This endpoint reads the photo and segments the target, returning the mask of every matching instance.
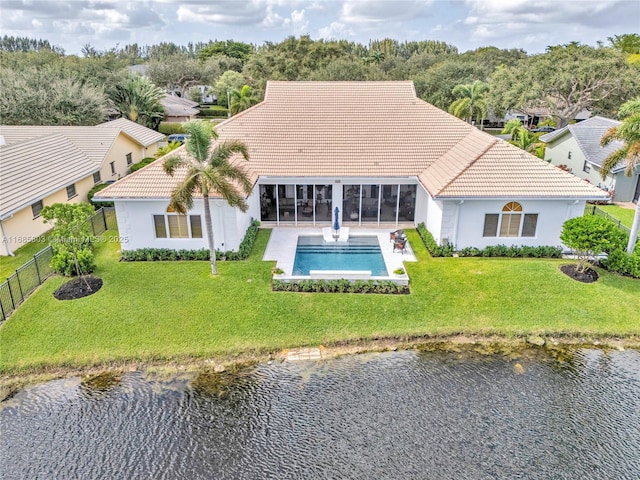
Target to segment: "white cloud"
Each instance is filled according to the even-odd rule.
[[[355,36],[355,32],[345,24],[338,22],[332,22],[330,25],[319,29],[318,32],[318,37],[329,40],[332,39],[340,39]]]
[[[374,24],[386,22],[392,22],[423,17],[428,15],[428,8],[433,2],[433,0],[397,0],[393,1],[387,0],[346,0],[343,5],[340,16],[340,21],[349,24]]]

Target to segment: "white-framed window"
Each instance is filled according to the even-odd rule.
[[[127,155],[126,153],[126,161],[127,165],[131,165],[133,163],[132,158],[132,153],[128,153]]]
[[[156,238],[203,238],[201,215],[166,214],[161,215],[153,215],[154,230]]]
[[[75,185],[76,184],[72,184],[68,186],[67,185],[66,190],[68,199],[72,199],[73,197],[77,196]]]
[[[485,218],[483,232],[483,237],[535,237],[538,217],[538,213],[524,213],[521,204],[517,202],[509,202],[503,206],[501,213],[495,213],[485,214]]]
[[[98,172],[93,173],[93,178],[94,184],[97,184],[101,182],[101,175],[100,171],[96,171]]]
[[[115,161],[111,161],[113,162],[110,162],[110,167],[112,175],[115,175],[116,173],[115,165]]]
[[[587,173],[590,173],[591,169],[591,167],[587,160],[585,161],[583,165],[583,171]]]

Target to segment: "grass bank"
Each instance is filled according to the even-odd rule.
[[[218,277],[211,277],[208,262],[179,262],[131,263],[119,262],[118,243],[98,243],[96,274],[105,280],[102,289],[91,297],[70,301],[56,301],[51,293],[67,279],[55,277],[46,281],[0,328],[0,374],[17,374],[52,368],[106,365],[130,361],[150,362],[218,357],[231,359],[263,354],[297,346],[343,344],[362,340],[462,334],[516,336],[532,334],[554,335],[625,336],[639,335],[640,282],[601,271],[599,281],[590,285],[573,281],[558,270],[564,260],[468,258],[430,258],[413,230],[408,234],[419,261],[405,264],[411,280],[412,295],[311,294],[270,291],[272,262],[261,261],[270,231],[262,230],[250,258],[240,262],[220,262]]]

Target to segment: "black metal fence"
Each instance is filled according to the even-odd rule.
[[[49,277],[55,273],[50,265],[53,254],[53,249],[50,245],[35,254],[33,258],[17,269],[15,273],[8,277],[6,281],[0,285],[0,313],[2,322],[39,286]],[[114,207],[103,207],[90,218],[93,234],[97,236],[108,230],[118,230]]]
[[[620,229],[624,230],[627,234],[631,234],[631,229],[622,224],[620,220],[612,216],[608,213],[600,208],[596,205],[588,205],[586,211],[588,213],[595,215],[602,216],[609,219],[615,223]]]

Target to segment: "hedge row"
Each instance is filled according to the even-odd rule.
[[[132,173],[140,169],[156,160],[156,158],[154,157],[144,157],[140,162],[133,164],[130,168],[130,173]]]
[[[425,246],[433,258],[434,257],[449,257],[453,256],[454,246],[449,244],[442,246],[438,245],[432,235],[427,229],[424,223],[420,223],[417,227],[417,230]]]
[[[199,117],[203,117],[207,118],[212,117],[228,117],[228,111],[226,107],[220,106],[213,106],[208,108],[201,108],[197,116]]]
[[[382,280],[378,281],[370,280],[360,280],[352,281],[344,279],[332,280],[312,280],[286,281],[274,279],[272,283],[272,291],[300,292],[325,293],[352,293],[375,294],[409,294],[410,290],[408,285],[401,285],[389,280]]]
[[[561,247],[547,246],[515,246],[496,245],[492,246],[488,246],[484,249],[480,249],[473,247],[464,248],[458,251],[458,256],[463,257],[485,257],[540,258],[561,258],[563,250]]]
[[[134,250],[123,250],[121,253],[121,261],[149,261],[210,260],[210,253],[208,249],[189,250],[185,249],[178,250],[165,248],[143,248]],[[244,238],[241,243],[237,252],[233,251],[216,251],[216,259],[232,261],[243,260],[249,256],[257,238],[260,223],[254,220],[251,225],[247,230]]]
[[[636,278],[640,278],[640,243],[638,243],[635,248],[633,253],[630,255],[622,248],[617,248],[610,252],[605,259],[601,260],[602,266],[608,270],[619,274]]]
[[[186,133],[181,122],[160,122],[158,129],[159,132],[163,134],[168,135],[182,133]]]

